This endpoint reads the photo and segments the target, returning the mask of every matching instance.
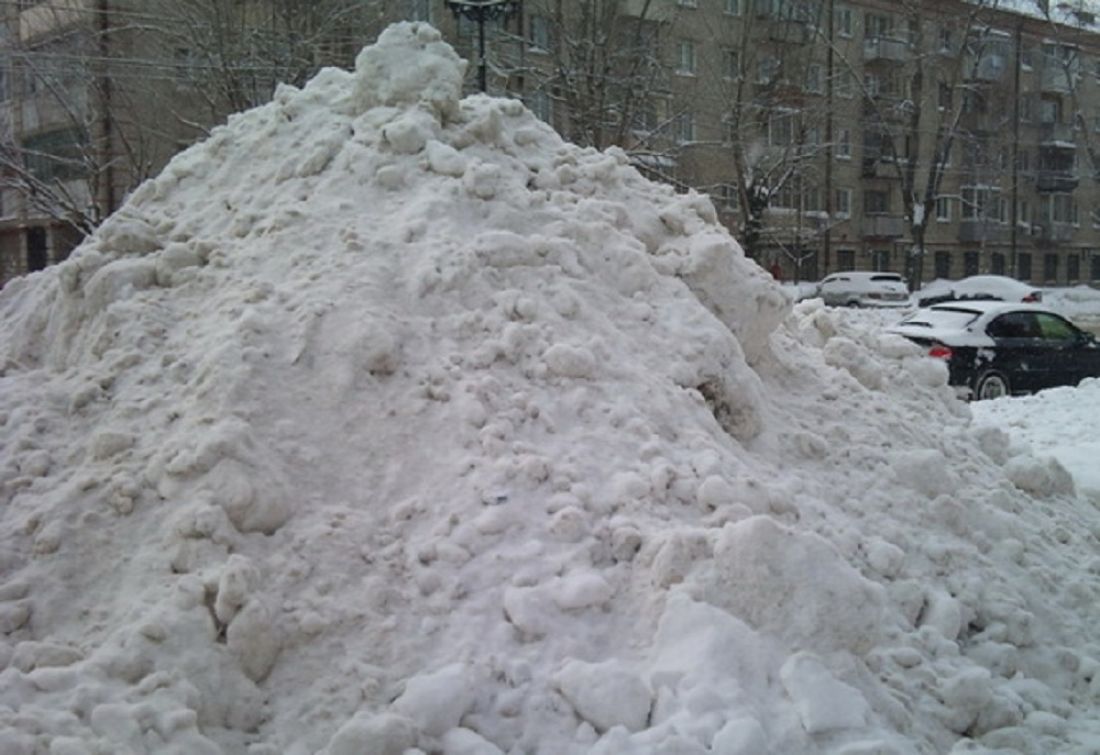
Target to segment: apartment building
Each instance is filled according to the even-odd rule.
[[[267,101],[280,80],[301,85],[323,65],[352,66],[355,54],[392,18],[382,13],[382,5],[351,0],[236,0],[227,3],[192,0],[22,0],[0,4],[0,285],[12,277],[60,261],[143,180],[158,173],[171,156],[203,136],[229,114]]]
[[[710,192],[725,222],[754,258],[788,277],[811,280],[838,269],[878,269],[902,272],[915,282],[980,273],[1008,274],[1046,286],[1100,281],[1100,157],[1100,36],[1095,16],[1080,10],[1049,18],[1033,0],[981,4],[959,0],[668,0],[620,3],[622,29],[642,20],[654,27],[653,54],[662,60],[661,75],[651,79],[648,125],[630,129],[622,144],[638,157],[639,167],[674,183]],[[552,3],[527,0],[522,33],[536,51],[554,46],[554,35],[577,36]],[[565,133],[570,134],[569,97],[560,78],[527,100]]]
[[[625,0],[601,3],[522,0],[486,23],[488,91],[520,98],[570,140],[600,148],[619,144],[651,177],[710,193],[724,223],[760,263],[790,279],[812,280],[842,268],[901,271],[915,281],[988,272],[1011,275],[1045,286],[1100,282],[1100,25],[1085,11],[1044,18],[1034,0],[982,4],[958,0]],[[350,65],[356,51],[392,19],[430,20],[470,61],[469,88],[477,88],[478,24],[443,0],[393,2],[254,0],[232,3],[236,15],[213,35],[208,18],[189,29],[150,21],[190,4],[151,0],[22,0],[4,5],[0,50],[4,55],[0,116],[6,155],[0,191],[0,280],[63,258],[86,230],[117,206],[130,188],[231,111],[262,102],[278,79],[299,83],[321,64]],[[229,54],[247,78],[219,79],[216,64]],[[309,50],[292,50],[303,39],[312,40]]]

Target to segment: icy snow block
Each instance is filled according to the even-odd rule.
[[[414,721],[425,734],[437,737],[458,726],[462,717],[473,707],[474,701],[469,692],[475,687],[473,674],[465,664],[456,663],[444,667],[432,673],[415,676],[407,681],[404,692],[392,705],[394,712]]]
[[[621,725],[630,731],[636,732],[645,728],[652,704],[652,695],[648,687],[640,677],[613,661],[594,664],[570,659],[554,678],[557,687],[582,719],[590,723],[601,733]]]
[[[846,650],[859,654],[866,652],[877,644],[885,614],[885,593],[882,587],[864,578],[827,540],[813,533],[803,533],[784,527],[768,516],[756,516],[734,524],[727,524],[719,535],[715,547],[715,582],[706,595],[708,602],[724,608],[759,631],[775,633],[797,648],[821,651]]]
[[[328,755],[400,755],[416,745],[417,729],[413,722],[401,716],[387,713],[373,716],[357,715],[342,726],[331,739],[327,747]]]
[[[834,678],[818,658],[806,653],[799,653],[789,659],[779,671],[782,684],[793,702],[804,729],[811,735],[864,726],[870,711],[869,706],[861,693],[856,689]]]
[[[427,105],[439,115],[447,115],[457,112],[467,63],[458,56],[436,29],[425,23],[398,23],[384,30],[375,44],[364,49],[356,58],[355,103],[361,112],[377,106],[400,107]]]

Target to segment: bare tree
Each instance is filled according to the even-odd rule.
[[[654,157],[666,151],[667,135],[675,116],[669,109],[668,66],[662,55],[662,40],[675,22],[675,13],[658,0],[589,0],[569,3],[564,0],[532,0],[524,4],[523,55],[508,64],[510,76],[522,79],[522,87],[529,101],[536,100],[551,104],[555,114],[551,119],[570,141],[602,149],[617,144],[654,168],[661,162]]]
[[[896,17],[882,16],[882,26],[876,28],[872,19],[864,47],[883,59],[885,65],[865,76],[861,82],[865,104],[864,141],[864,177],[874,177],[880,170],[899,179],[903,214],[910,233],[911,244],[906,263],[906,273],[913,287],[921,286],[926,234],[952,154],[960,142],[969,138],[971,147],[963,169],[977,170],[989,159],[988,136],[968,130],[964,115],[986,108],[991,87],[1006,69],[1003,50],[994,55],[998,39],[988,13],[997,8],[997,0],[973,0],[959,16],[929,17],[926,6],[918,0],[902,0],[895,9]]]

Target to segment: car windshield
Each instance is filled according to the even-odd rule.
[[[972,310],[949,308],[936,308],[923,310],[903,321],[901,325],[924,327],[932,329],[959,330],[963,329],[977,318],[979,314]]]

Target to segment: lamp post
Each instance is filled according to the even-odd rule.
[[[457,21],[461,16],[478,23],[478,47],[479,51],[478,68],[478,77],[479,89],[482,93],[486,92],[485,21],[490,20],[495,20],[503,18],[515,11],[519,4],[519,0],[444,0],[445,4],[454,15]]]

